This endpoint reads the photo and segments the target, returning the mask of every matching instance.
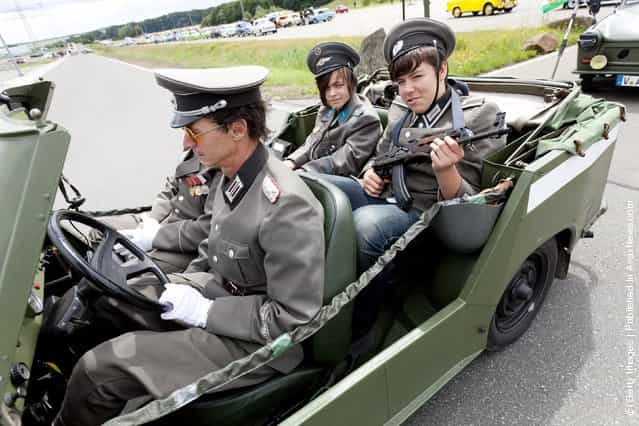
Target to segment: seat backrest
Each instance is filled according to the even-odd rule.
[[[378,115],[380,119],[381,124],[384,129],[386,128],[388,121],[388,110],[381,107],[375,107],[375,110]]]
[[[346,195],[335,186],[311,174],[301,174],[304,180],[324,208],[325,247],[326,251],[325,264],[325,280],[323,304],[327,304],[349,284],[357,278],[356,269],[356,244],[353,217],[350,203]],[[308,359],[315,363],[322,364],[334,364],[345,358],[350,347],[351,339],[352,303],[343,308],[339,314],[308,340],[305,346],[305,352]]]

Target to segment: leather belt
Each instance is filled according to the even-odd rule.
[[[243,288],[237,284],[232,281],[225,279],[224,279],[222,283],[222,285],[231,295],[236,296],[243,296],[246,294],[244,288]]]

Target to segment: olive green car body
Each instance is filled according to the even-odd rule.
[[[573,72],[581,76],[586,89],[590,86],[594,77],[603,77],[615,83],[616,77],[620,75],[639,76],[639,0],[626,0],[611,14],[607,16],[586,30],[580,37],[578,44],[578,51],[576,68]],[[606,59],[605,66],[598,65],[596,60],[591,66],[592,59],[603,55]]]
[[[527,257],[547,241],[555,239],[558,249],[558,267],[551,272],[559,278],[565,278],[572,249],[600,214],[604,189],[618,132],[618,124],[599,140],[582,147],[586,157],[576,156],[564,151],[551,151],[524,165],[505,166],[504,161],[519,144],[511,143],[485,160],[482,186],[487,187],[506,177],[514,179],[514,187],[484,248],[473,254],[448,253],[430,279],[425,295],[420,289],[406,298],[402,308],[412,326],[395,333],[396,324],[391,325],[383,346],[367,360],[311,399],[293,402],[280,421],[288,425],[399,424],[489,346],[489,332],[496,308],[507,286]],[[32,292],[42,299],[42,272],[47,266],[40,264],[42,244],[70,139],[69,131],[43,119],[16,119],[0,112],[0,185],[5,195],[0,213],[0,360],[0,395],[10,395],[16,391],[9,378],[9,371],[18,361],[31,365],[41,317],[27,301]],[[562,104],[555,94],[569,103],[569,94],[579,89],[568,83],[528,82],[505,79],[468,79],[471,90],[489,92],[495,96],[514,97],[535,96],[543,107],[545,100],[556,100],[553,108],[543,108],[528,122],[532,129]],[[44,117],[50,98],[49,82],[8,90],[9,94],[24,94],[34,97],[30,107],[40,109]],[[233,423],[233,417],[220,412],[201,410],[196,415],[203,424],[218,419],[214,424]],[[0,424],[11,424],[8,406],[2,401]],[[19,414],[21,406],[19,401],[12,409]],[[241,411],[261,408],[242,405]]]

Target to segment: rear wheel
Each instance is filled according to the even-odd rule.
[[[452,12],[452,15],[456,18],[457,18],[461,17],[462,13],[460,8],[459,7],[455,7]]]
[[[483,8],[483,13],[485,16],[489,16],[493,14],[494,10],[494,8],[492,4],[490,3],[486,3]]]
[[[501,350],[521,337],[530,325],[541,307],[555,275],[558,259],[558,253],[556,240],[552,238],[534,251],[524,262],[508,285],[499,302],[491,323],[488,338],[487,349],[492,351]]]

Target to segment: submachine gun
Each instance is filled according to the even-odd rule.
[[[511,130],[506,124],[504,111],[496,114],[494,129],[476,134],[467,128],[455,129],[445,129],[438,133],[433,134],[431,129],[414,128],[410,129],[411,139],[406,141],[397,140],[392,142],[389,151],[374,158],[372,166],[377,175],[384,179],[390,178],[393,195],[398,206],[404,210],[410,209],[413,200],[407,187],[404,166],[405,164],[429,161],[431,152],[430,143],[437,138],[443,138],[449,136],[457,140],[459,145],[468,145],[472,148],[474,142],[487,138],[498,138],[509,133]]]

